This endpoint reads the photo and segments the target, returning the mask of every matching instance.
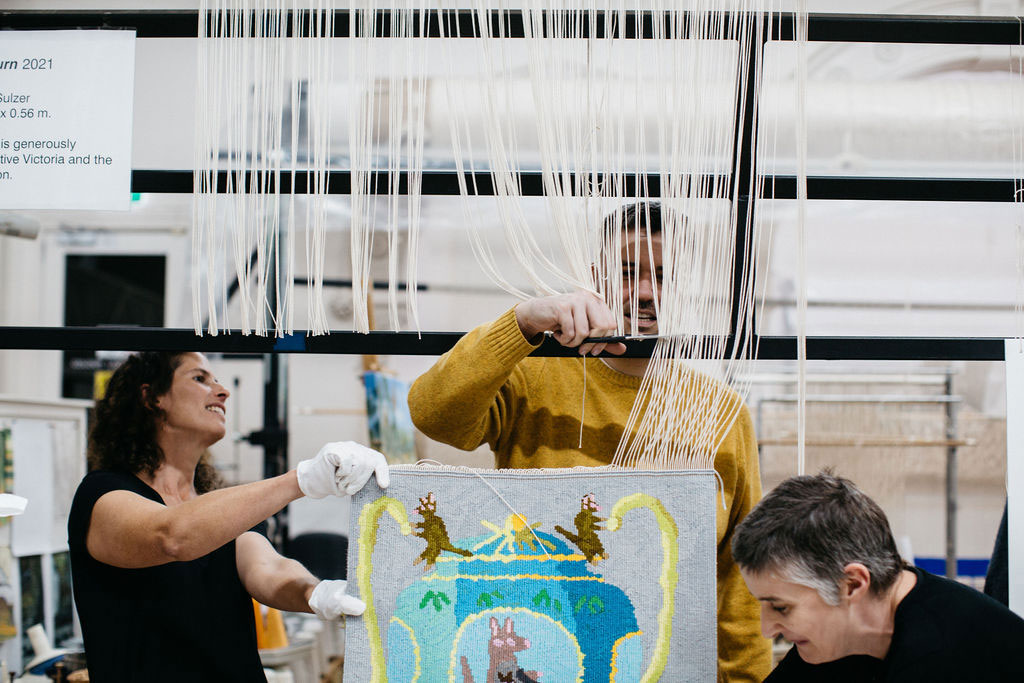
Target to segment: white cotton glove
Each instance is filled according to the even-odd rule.
[[[377,483],[382,489],[389,485],[389,474],[387,462],[383,454],[355,442],[348,441],[326,443],[314,458],[300,462],[296,470],[299,486],[304,495],[311,498],[322,498],[329,495],[352,495],[364,486],[371,474],[375,473]]]
[[[341,615],[360,616],[367,607],[363,601],[346,593],[347,581],[343,580],[323,580],[317,584],[311,594],[308,603],[313,612],[321,619],[325,621],[337,620]]]

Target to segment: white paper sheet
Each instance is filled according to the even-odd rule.
[[[67,521],[75,486],[84,474],[84,459],[78,450],[74,432],[75,423],[59,420],[31,419],[17,419],[12,422],[12,443],[14,466],[14,493],[29,500],[25,512],[11,520],[11,550],[15,557],[67,551]]]
[[[0,209],[47,209],[128,210],[130,203],[131,163],[131,134],[133,118],[135,31],[0,31]]]

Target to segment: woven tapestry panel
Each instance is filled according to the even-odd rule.
[[[485,683],[542,681],[546,683],[715,680],[716,672],[715,510],[716,479],[713,471],[537,470],[480,470],[410,467],[392,467],[390,488],[382,492],[372,481],[353,498],[348,563],[349,592],[368,603],[364,616],[346,620],[345,683],[373,681]]]

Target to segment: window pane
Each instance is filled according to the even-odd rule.
[[[808,75],[806,97],[808,174],[815,175],[966,177],[1015,177],[1013,150],[1018,148],[1024,111],[1024,84],[1019,73],[1020,47],[815,42],[808,46]],[[796,106],[796,44],[773,42],[766,45],[759,161],[761,172],[787,174],[796,173],[795,142]]]
[[[806,243],[808,307],[807,328],[808,335],[903,336],[951,336],[962,337],[1013,336],[1018,328],[1013,310],[1017,289],[1017,230],[1022,208],[1015,204],[837,201],[808,201]],[[795,335],[798,276],[795,200],[760,202],[758,218],[766,222],[774,211],[775,225],[770,259],[761,261],[761,277],[767,277],[767,293],[760,333],[768,335]]]

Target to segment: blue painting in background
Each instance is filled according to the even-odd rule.
[[[410,384],[377,371],[367,371],[363,376],[366,399],[370,446],[385,454],[390,464],[414,463],[417,459],[414,440],[414,429],[409,410],[407,400]]]

